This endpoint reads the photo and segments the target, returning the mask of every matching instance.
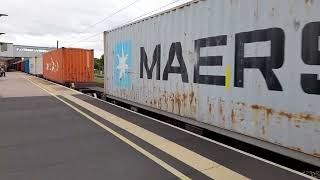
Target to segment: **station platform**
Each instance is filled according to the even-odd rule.
[[[0,78],[0,179],[17,180],[24,179],[28,180],[85,179],[93,180],[98,179],[229,179],[312,179],[312,177],[276,164],[214,141],[202,137],[162,122],[97,99],[88,96],[78,92],[45,80],[19,72],[9,72],[6,78]]]

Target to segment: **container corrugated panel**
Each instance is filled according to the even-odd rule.
[[[29,59],[29,68],[30,74],[35,75],[36,75],[36,69],[35,65],[36,61],[35,62],[35,57],[33,57]]]
[[[21,71],[24,72],[24,66],[25,68],[24,62],[23,60],[21,63]]]
[[[42,57],[40,56],[38,57],[33,57],[29,59],[29,62],[30,74],[37,75],[42,75],[43,73],[43,64]]]
[[[43,63],[44,67],[43,70],[43,74],[44,78],[63,84],[70,83],[85,83],[93,81],[93,61],[94,57],[93,54],[93,50],[82,49],[74,48],[62,48],[43,54]]]
[[[24,61],[24,72],[26,73],[30,73],[29,64],[29,58],[25,58]]]
[[[319,46],[320,24],[320,1],[276,0],[261,1],[257,0],[236,0],[230,1],[209,0],[190,3],[180,7],[110,31],[105,31],[105,94],[115,97],[146,107],[151,107],[154,111],[172,114],[181,119],[186,118],[209,126],[221,128],[248,137],[248,136],[291,151],[318,160],[320,156],[320,83],[319,79],[320,65]]]
[[[22,71],[22,64],[23,63],[19,62],[17,64],[17,71]]]
[[[43,60],[42,56],[37,56],[39,57],[35,57],[35,74],[38,75],[43,75]]]

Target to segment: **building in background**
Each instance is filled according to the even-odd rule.
[[[19,61],[23,60],[23,58],[27,58],[38,57],[42,55],[42,54],[50,51],[55,49],[57,48],[51,47],[29,46],[25,45],[15,45],[12,43],[0,42],[0,66],[10,67],[8,66],[11,64],[13,64]]]

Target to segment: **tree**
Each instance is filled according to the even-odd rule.
[[[103,55],[99,58],[94,58],[94,69],[96,69],[102,71],[104,70],[104,55]]]

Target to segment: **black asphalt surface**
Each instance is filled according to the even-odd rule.
[[[176,177],[120,140],[94,124],[81,115],[62,103],[54,97],[46,96],[42,97],[32,97],[0,98],[0,180],[43,180],[72,179],[83,180],[106,179],[175,179]]]
[[[167,163],[181,172],[182,172],[189,177],[193,179],[210,179],[210,178],[200,172],[185,164],[171,156],[163,152],[155,147],[126,131],[118,127],[113,124],[94,114],[74,103],[60,96],[64,101],[66,101],[92,117],[105,125],[110,128],[119,133],[127,138],[131,141],[143,148],[154,155]]]
[[[108,103],[103,102],[85,95],[73,95],[76,97],[111,113],[117,116],[125,119],[135,124],[159,135],[167,139],[185,147],[224,166],[245,176],[252,179],[264,179],[268,180],[273,179],[305,179],[304,177],[274,166],[259,160],[247,156],[208,141],[166,125],[129,111],[118,107]],[[134,136],[114,126],[101,118],[99,120],[103,123],[119,132],[126,134],[126,137]],[[149,150],[149,148],[145,143],[141,146]],[[132,141],[136,142],[135,137],[131,137]],[[85,112],[92,116],[89,112]],[[158,156],[162,159],[161,155]],[[172,162],[170,159],[168,162]],[[100,118],[95,117],[96,119]]]

